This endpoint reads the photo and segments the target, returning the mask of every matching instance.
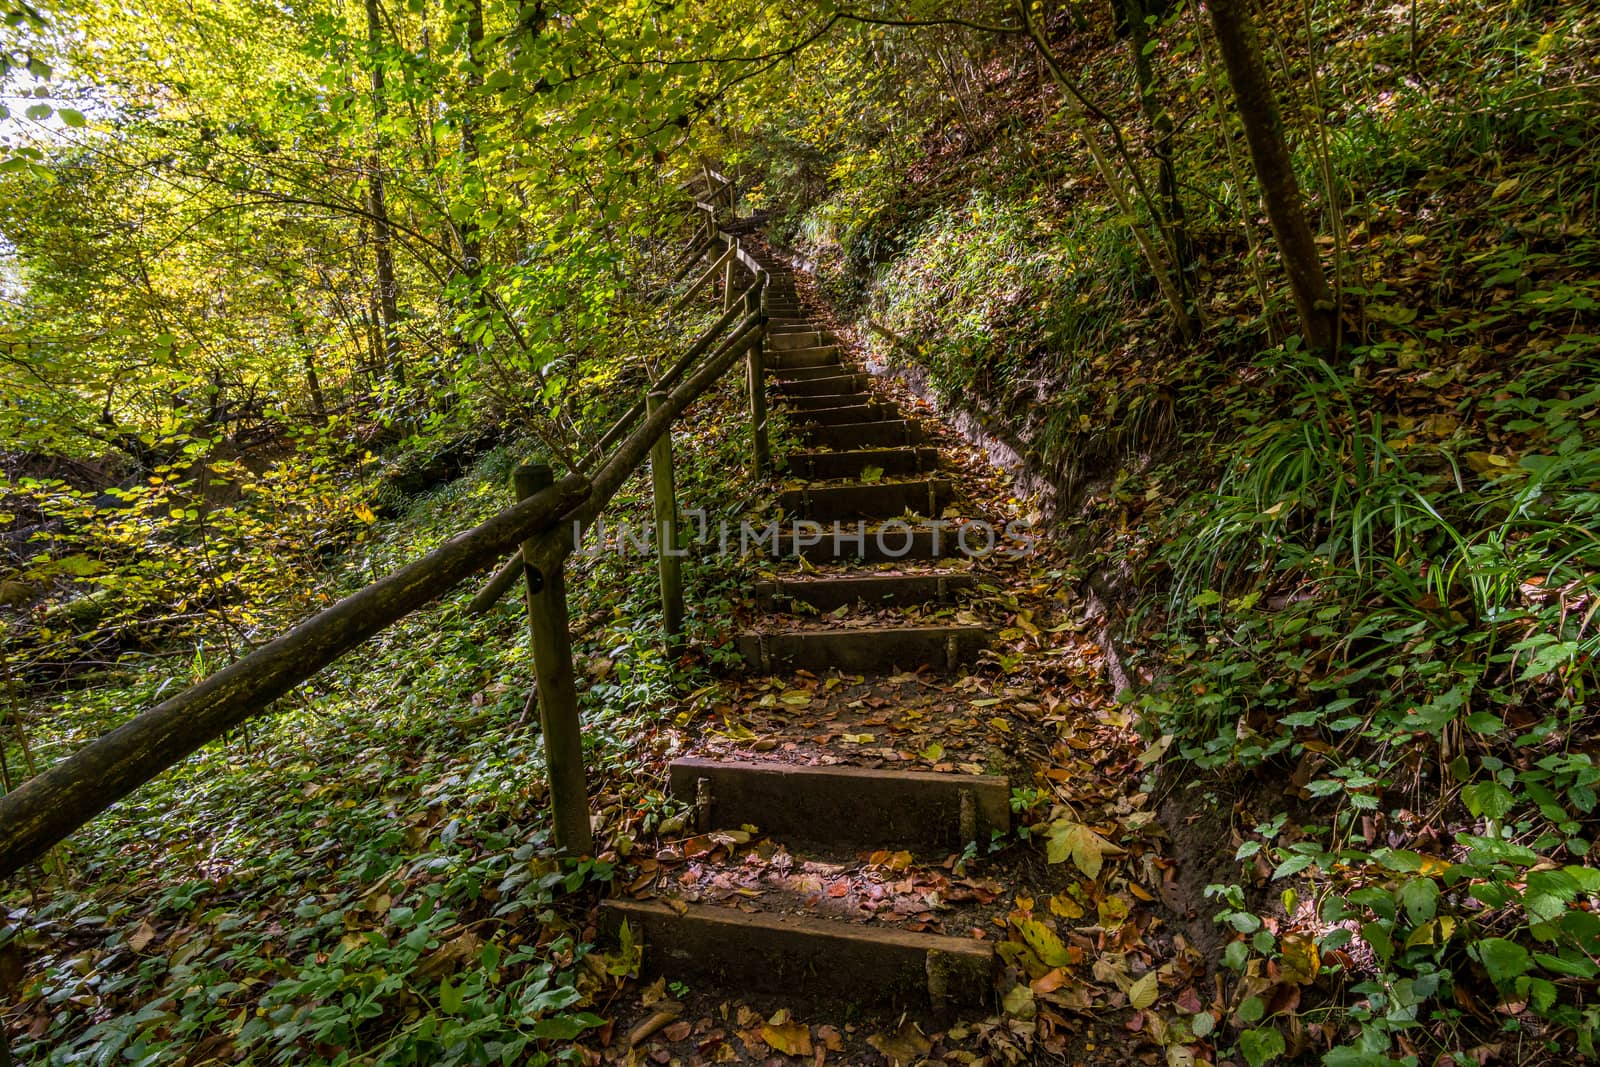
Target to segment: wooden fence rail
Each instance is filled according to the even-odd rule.
[[[754,470],[765,464],[765,423],[761,357],[766,328],[764,310],[765,271],[718,226],[716,203],[700,203],[708,215],[704,240],[697,238],[690,266],[724,242],[727,248],[707,275],[725,269],[725,313],[652,386],[652,397],[635,405],[602,437],[596,453],[621,440],[589,481],[575,474],[556,482],[548,466],[536,464],[518,468],[516,503],[484,523],[301,623],[270,643],[77,750],[0,798],[0,878],[10,876],[120,799],[235,726],[269,711],[273,702],[352,649],[508,553],[513,556],[475,602],[501,582],[495,598],[520,574],[524,576],[557,843],[578,855],[593,851],[571,656],[563,566],[574,545],[574,532],[591,525],[625,482],[653,452],[665,466],[658,484],[658,516],[671,509],[670,447],[661,448],[673,422],[744,355],[755,445]],[[754,284],[736,297],[731,285],[735,263],[754,274]],[[703,171],[730,212],[733,200],[730,183]],[[661,579],[669,616],[681,617],[681,599],[676,607],[665,568]]]

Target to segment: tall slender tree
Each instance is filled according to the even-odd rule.
[[[1336,343],[1337,310],[1328,280],[1323,271],[1286,140],[1282,118],[1262,56],[1259,39],[1248,8],[1248,0],[1207,0],[1211,21],[1244,130],[1265,211],[1278,246],[1306,343],[1315,350],[1330,351]]]
[[[383,24],[378,0],[365,0],[371,73],[371,102],[374,124],[367,185],[368,209],[373,229],[376,279],[375,312],[380,339],[381,370],[397,383],[404,384],[405,371],[399,348],[398,293],[393,250],[393,231],[388,212],[384,176],[385,123],[388,117],[383,53],[384,43]]]

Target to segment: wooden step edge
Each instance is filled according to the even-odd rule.
[[[960,593],[970,591],[975,585],[974,575],[958,572],[943,574],[886,575],[844,575],[757,582],[751,587],[757,606],[768,612],[793,612],[795,604],[806,604],[820,611],[830,611],[859,603],[874,607],[950,602]]]
[[[980,940],[829,921],[808,916],[750,913],[716,905],[682,904],[681,910],[661,901],[616,899],[603,902],[602,918],[612,937],[625,921],[643,948],[643,964],[649,974],[708,982],[731,994],[745,990],[839,997],[853,1003],[920,1007],[926,1005],[941,1013],[951,1006],[983,1006],[993,999],[995,955],[993,944]]]
[[[705,832],[716,827],[752,824],[779,839],[832,846],[929,848],[956,852],[973,842],[987,845],[993,835],[1010,829],[1010,786],[1004,776],[832,765],[822,766],[798,765],[769,760],[720,760],[684,756],[669,763],[669,789],[675,797],[696,804],[697,825]]]
[[[805,630],[750,631],[737,635],[736,648],[749,670],[767,675],[796,669],[817,670],[838,670],[848,673],[870,673],[887,669],[910,670],[925,666],[949,672],[976,657],[991,642],[991,633],[980,627],[872,627]]]

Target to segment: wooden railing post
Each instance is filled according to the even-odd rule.
[[[672,455],[670,424],[652,447],[651,466],[658,565],[664,627],[670,642],[682,634],[684,607],[680,563],[683,551],[680,539]],[[646,408],[647,416],[653,413],[667,400],[666,390],[653,390],[647,395]]]
[[[723,309],[726,310],[732,307],[735,299],[734,279],[739,243],[737,239],[730,236],[728,246],[728,254],[724,269],[724,286]]]
[[[761,480],[770,464],[770,445],[768,440],[764,355],[766,329],[763,315],[763,325],[751,340],[747,353],[747,380],[752,434],[750,464],[752,479]],[[764,270],[758,278],[760,285],[747,296],[747,308],[751,311],[764,311],[766,304],[767,275]]]
[[[593,843],[568,621],[569,613],[564,583],[563,550],[545,570],[525,564],[526,597],[538,699],[538,708],[544,739],[555,843],[573,856],[593,855]],[[553,472],[549,464],[533,463],[520,466],[513,473],[513,488],[518,499],[525,499],[554,483]],[[538,537],[523,542],[522,557],[525,561],[542,559]],[[567,532],[559,530],[548,536],[563,537]]]

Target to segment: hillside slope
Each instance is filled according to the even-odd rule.
[[[1304,348],[1210,33],[1195,10],[1169,10],[1130,41],[1102,10],[1052,23],[1049,44],[1084,96],[1118,125],[1153,190],[1163,184],[1157,154],[1171,157],[1190,306],[1206,325],[1198,343],[1182,341],[1084,139],[1113,143],[1108,123],[1077,118],[1033,49],[959,28],[917,31],[928,66],[872,75],[838,55],[817,64],[794,99],[833,107],[780,106],[724,140],[723,155],[744,165],[748,195],[854,319],[855,337],[893,370],[1016,455],[1052,491],[1062,534],[1078,546],[1084,595],[1109,595],[1138,676],[1133,692],[1171,832],[1189,839],[1222,932],[1232,1040],[1252,1064],[1288,1051],[1337,1063],[1536,1058],[1539,1048],[1593,1047],[1597,872],[1587,860],[1596,827],[1596,669],[1600,487],[1600,235],[1600,115],[1593,78],[1600,24],[1594,4],[1266,5],[1260,31],[1327,274],[1341,292],[1343,340],[1336,354]],[[1149,62],[1153,108],[1140,108],[1140,56]],[[846,132],[836,116],[854,109],[865,121]],[[1134,222],[1154,232],[1147,202]]]

